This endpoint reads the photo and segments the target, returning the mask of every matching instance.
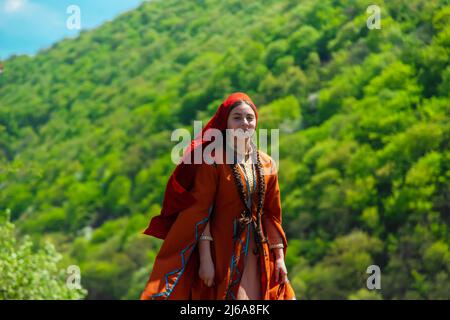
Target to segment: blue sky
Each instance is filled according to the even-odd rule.
[[[72,12],[67,13],[67,8],[71,5],[79,6],[80,14],[81,30],[90,29],[112,19],[121,13],[137,7],[137,6],[145,0],[0,0],[0,59],[4,60],[13,54],[34,54],[40,49],[46,48],[58,41],[66,37],[74,37],[79,34],[79,30],[70,30],[65,23],[70,19]]]

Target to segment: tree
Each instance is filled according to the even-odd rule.
[[[85,289],[69,289],[66,283],[68,276],[65,269],[61,268],[58,264],[62,257],[49,242],[33,251],[33,244],[27,236],[19,240],[15,233],[15,226],[10,221],[10,216],[9,211],[0,211],[0,299],[23,299],[27,300],[44,299],[82,299],[87,293]]]

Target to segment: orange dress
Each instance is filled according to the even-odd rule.
[[[275,281],[274,269],[275,257],[268,244],[264,242],[262,254],[255,255],[252,250],[255,245],[253,234],[253,224],[248,224],[239,234],[238,220],[245,207],[239,196],[230,166],[226,164],[209,165],[201,164],[196,174],[192,193],[196,200],[195,204],[180,212],[167,235],[153,264],[153,269],[140,299],[201,300],[258,299],[266,300],[285,299],[295,299],[295,295],[290,283],[280,284]],[[271,243],[283,242],[284,246],[284,254],[286,257],[287,241],[282,227],[280,193],[275,164],[267,154],[260,152],[266,186],[265,198],[262,216],[263,230]],[[210,226],[210,232],[214,240],[211,244],[211,254],[215,268],[215,286],[207,287],[198,275],[199,263],[198,240],[208,222]],[[256,219],[256,209],[257,193],[253,192],[252,213]],[[243,189],[247,192],[246,183]]]

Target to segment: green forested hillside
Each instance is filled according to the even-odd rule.
[[[151,217],[159,212],[167,179],[174,166],[170,158],[172,130],[181,127],[192,128],[194,120],[207,120],[227,95],[238,90],[248,93],[260,109],[260,127],[280,129],[280,187],[282,192],[283,222],[289,241],[287,262],[290,278],[299,299],[449,299],[450,121],[450,6],[447,0],[417,0],[377,1],[381,11],[381,30],[366,28],[368,1],[350,0],[297,1],[289,0],[200,0],[194,1],[154,0],[74,39],[66,39],[32,57],[18,55],[3,62],[4,72],[0,76],[0,211],[9,213],[19,232],[14,237],[30,236],[37,243],[52,242],[63,255],[61,269],[75,263],[81,267],[81,282],[90,299],[137,299],[144,286],[161,241],[141,234]],[[374,264],[381,266],[381,290],[366,290],[367,266]]]

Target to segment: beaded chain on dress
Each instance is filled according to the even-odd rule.
[[[240,165],[243,171],[245,179],[247,182],[248,187],[249,185],[249,190],[248,190],[250,194],[253,194],[255,188],[254,183],[254,178],[255,180],[253,169],[253,164],[246,162],[241,164]]]
[[[255,179],[255,172],[254,161],[249,161],[252,159],[253,153],[255,146],[252,144],[250,148],[250,152],[248,154],[247,152],[248,158],[248,159],[244,158],[244,161],[240,163],[240,168],[244,175],[248,189],[247,192],[248,192],[248,196],[251,197],[251,196],[255,190],[256,186]],[[251,199],[247,199],[248,201]]]

